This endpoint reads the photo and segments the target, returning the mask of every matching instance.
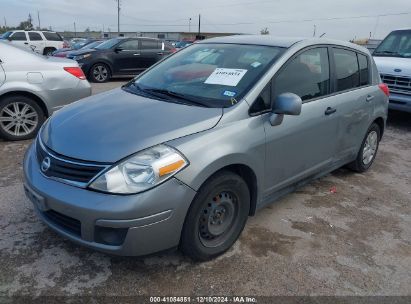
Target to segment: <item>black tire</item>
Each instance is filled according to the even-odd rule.
[[[106,64],[102,63],[96,63],[98,64],[94,64],[90,70],[89,75],[89,79],[93,82],[98,83],[102,83],[106,82],[111,78],[111,74],[110,69]]]
[[[226,252],[236,241],[240,235],[247,221],[250,207],[250,193],[246,182],[238,175],[229,171],[221,171],[210,178],[203,184],[193,201],[187,214],[183,228],[180,245],[181,251],[186,255],[197,261],[207,261]]]
[[[375,123],[373,123],[369,128],[364,138],[359,152],[358,152],[356,160],[351,163],[347,165],[347,167],[354,171],[361,173],[366,171],[370,168],[376,157],[379,145],[379,142],[381,138],[381,131],[379,126]],[[367,139],[369,138],[370,134],[376,134],[376,147],[371,159],[367,161],[365,159],[364,161],[366,151]]]
[[[4,138],[4,139],[13,141],[30,139],[35,137],[42,124],[43,124],[46,118],[44,112],[35,100],[27,96],[15,95],[0,98],[0,137]],[[21,116],[17,115],[11,115],[10,111],[19,112]],[[14,107],[17,103],[17,109]],[[27,112],[24,112],[25,108]]]
[[[43,55],[48,56],[52,56],[52,53],[57,49],[48,47],[46,48],[44,48],[43,53]]]

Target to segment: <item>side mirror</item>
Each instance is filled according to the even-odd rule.
[[[8,41],[12,41],[12,39],[10,36],[8,37],[7,38]]]
[[[302,106],[302,99],[297,95],[293,93],[283,93],[278,96],[275,100],[273,105],[272,112],[276,114],[293,115],[300,115]]]
[[[123,51],[123,48],[121,47],[117,47],[113,50],[117,53]]]
[[[274,101],[271,112],[273,113],[270,117],[270,125],[275,126],[281,124],[285,115],[300,115],[302,106],[302,99],[297,95],[293,93],[283,93],[278,96]]]

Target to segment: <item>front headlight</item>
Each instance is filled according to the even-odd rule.
[[[91,54],[84,54],[82,55],[74,56],[74,57],[73,59],[77,61],[80,60],[87,58],[91,56]]]
[[[165,145],[159,145],[139,152],[128,158],[110,169],[91,182],[89,188],[105,192],[116,194],[133,194],[147,190],[163,182],[177,173],[188,165],[188,161],[178,152],[174,149]]]

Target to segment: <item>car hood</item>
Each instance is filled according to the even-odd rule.
[[[411,76],[411,58],[391,57],[385,57],[373,56],[374,60],[377,66],[379,73],[392,75],[399,76]]]
[[[88,53],[92,53],[96,51],[96,49],[83,49],[79,50],[76,50],[70,51],[70,55],[75,56],[82,55]]]
[[[181,137],[207,130],[214,127],[219,121],[223,112],[222,108],[207,108],[177,104],[143,97],[126,92],[119,88],[81,100],[65,107],[54,114],[44,126],[40,135],[44,144],[56,153],[69,157],[81,160],[113,163],[121,159],[146,148]]]

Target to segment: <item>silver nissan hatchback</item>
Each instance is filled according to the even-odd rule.
[[[112,254],[138,256],[178,247],[187,255],[196,260],[207,260],[222,254],[232,246],[242,231],[248,218],[261,208],[305,183],[346,165],[358,172],[365,172],[374,161],[387,118],[388,88],[381,82],[372,58],[366,49],[350,43],[323,39],[288,39],[265,36],[234,36],[207,40],[192,45],[165,59],[120,88],[81,100],[58,111],[47,121],[28,150],[24,160],[25,190],[41,219],[58,233],[82,245]]]

